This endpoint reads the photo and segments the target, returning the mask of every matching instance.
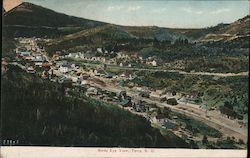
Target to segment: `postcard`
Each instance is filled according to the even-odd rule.
[[[115,157],[132,158],[170,158],[181,157],[246,158],[248,142],[248,107],[250,19],[248,0],[236,1],[183,1],[111,0],[3,0],[2,16],[1,107],[1,158],[43,158],[47,157],[88,158]]]

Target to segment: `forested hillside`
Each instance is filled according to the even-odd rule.
[[[181,139],[173,135],[170,137],[163,137],[157,129],[152,128],[145,118],[134,115],[121,109],[115,105],[108,104],[88,98],[82,95],[81,89],[74,89],[70,92],[70,97],[65,95],[65,87],[48,81],[45,81],[33,75],[27,74],[18,68],[10,66],[9,70],[2,80],[2,109],[2,128],[5,129],[2,133],[2,139],[19,140],[20,145],[38,145],[61,146],[100,146],[111,147],[113,146],[124,147],[188,147],[188,145]]]

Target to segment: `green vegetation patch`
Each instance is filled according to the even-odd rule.
[[[175,114],[178,118],[178,120],[182,122],[183,123],[184,123],[186,129],[187,129],[193,133],[195,135],[205,135],[218,138],[222,136],[222,133],[219,131],[211,127],[200,121],[193,119],[182,114],[177,113]]]

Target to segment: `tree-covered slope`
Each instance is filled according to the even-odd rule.
[[[65,88],[60,85],[43,80],[24,72],[16,67],[9,66],[9,70],[2,80],[2,139],[19,140],[20,145],[38,145],[61,146],[84,146],[127,147],[189,147],[182,139],[175,136],[167,137],[163,137],[158,130],[151,127],[149,123],[142,117],[130,113],[119,108],[115,105],[107,104],[103,102],[91,99],[83,95],[80,89],[76,89],[69,91],[70,97],[65,95]]]

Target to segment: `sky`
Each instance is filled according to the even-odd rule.
[[[3,0],[3,8],[4,8],[6,12],[19,5],[20,3],[21,5],[21,0]]]
[[[63,13],[74,16],[116,24],[132,26],[155,26],[177,28],[201,28],[214,26],[220,23],[230,23],[244,17],[244,16],[249,15],[250,9],[250,0],[205,0],[201,1],[195,0],[154,0],[156,1],[150,0],[22,0],[24,1],[39,5]]]

